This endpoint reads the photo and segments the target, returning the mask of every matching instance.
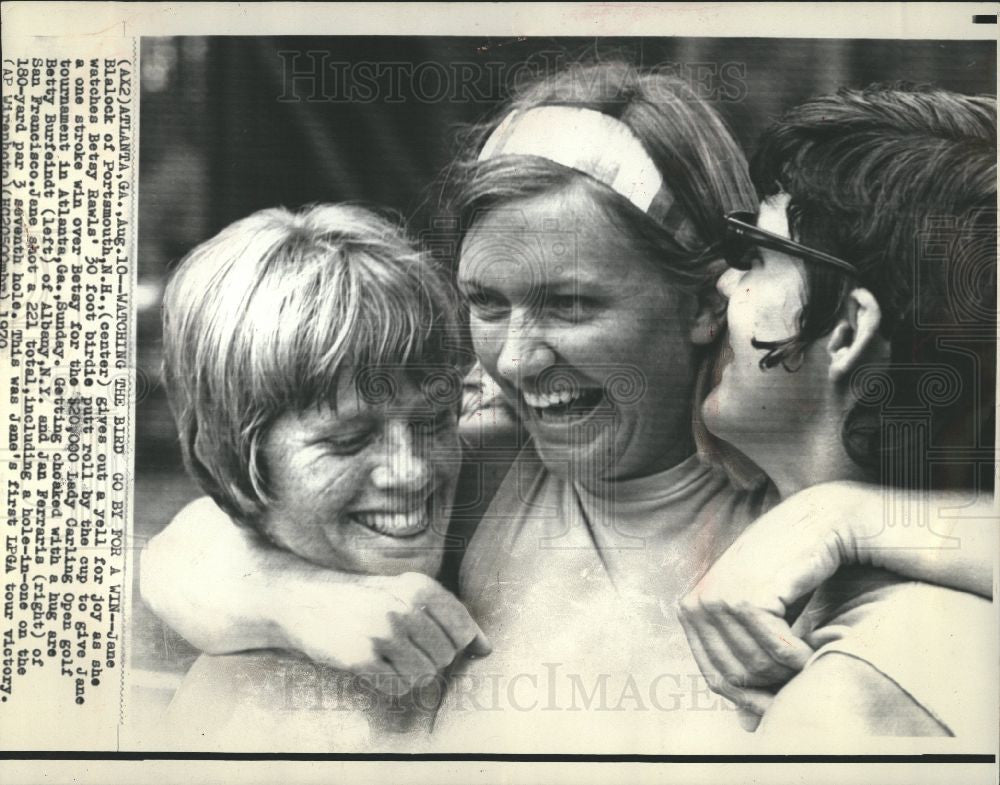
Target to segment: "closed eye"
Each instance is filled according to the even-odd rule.
[[[595,300],[575,294],[550,294],[545,297],[545,308],[561,319],[576,321],[585,318],[587,314],[591,312],[596,304]]]
[[[572,310],[576,308],[580,302],[579,298],[573,295],[556,294],[550,295],[546,298],[547,305],[551,308],[559,310]]]
[[[476,318],[489,321],[502,319],[509,313],[510,305],[507,299],[501,294],[493,290],[473,285],[462,286],[462,295],[472,313]]]
[[[352,455],[358,453],[368,445],[371,440],[373,433],[369,430],[365,430],[334,436],[329,436],[323,439],[322,443],[331,452],[338,455]]]

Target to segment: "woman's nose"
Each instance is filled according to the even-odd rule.
[[[382,441],[382,450],[372,474],[372,480],[375,486],[383,490],[400,490],[410,492],[420,491],[431,481],[432,473],[428,455],[424,454],[422,441],[416,437],[409,423],[404,421],[390,423],[387,428],[385,437]]]
[[[728,268],[719,278],[716,285],[718,292],[727,298],[731,298],[742,275],[742,271],[734,268]]]
[[[537,325],[525,319],[513,319],[509,320],[497,361],[497,371],[500,376],[515,385],[520,385],[520,380],[536,376],[555,362],[555,354],[544,334]]]

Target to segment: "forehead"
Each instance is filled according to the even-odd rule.
[[[348,369],[340,375],[336,391],[335,416],[340,420],[361,417],[411,415],[434,411],[443,405],[450,406],[452,401],[448,393],[453,390],[456,396],[461,393],[461,373],[447,365],[439,368],[378,368],[354,370]]]
[[[459,283],[497,283],[505,280],[550,285],[566,280],[607,284],[612,281],[633,277],[641,270],[651,270],[652,266],[635,245],[605,214],[583,189],[571,188],[565,191],[517,200],[494,208],[477,218],[462,244],[458,276]]]

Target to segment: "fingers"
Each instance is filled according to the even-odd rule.
[[[436,622],[458,650],[466,649],[471,656],[485,656],[492,651],[491,643],[478,625],[472,618],[465,606],[449,593],[443,590],[426,605],[426,613]]]
[[[424,576],[408,576],[397,581],[392,592],[396,606],[388,615],[391,633],[379,639],[377,651],[391,667],[395,676],[388,684],[377,685],[380,690],[392,695],[406,694],[428,679],[433,679],[453,662],[461,651],[467,647],[470,653],[482,655],[490,652],[490,644],[463,604],[436,582]]]
[[[352,604],[358,610],[349,616],[348,623],[338,625],[335,636],[327,626],[317,629],[314,624],[302,625],[311,631],[311,635],[293,647],[316,661],[328,663],[337,668],[370,677],[378,691],[391,695],[406,694],[449,667],[466,647],[472,655],[490,653],[490,644],[462,603],[430,577],[420,574],[408,573],[400,576],[374,576],[359,582],[356,587],[364,601]]]
[[[378,687],[384,692],[395,695],[399,695],[409,693],[420,683],[434,677],[438,671],[437,666],[420,650],[407,639],[394,647],[391,652],[384,655],[397,675],[399,680],[393,679],[387,688]]]
[[[692,640],[692,636],[700,650],[701,660],[698,665],[714,690],[734,700],[730,695],[727,685],[746,685],[749,674],[734,654],[730,646],[717,630],[710,624],[692,625],[693,635],[688,636],[693,654],[696,647]],[[720,682],[720,689],[716,689],[713,682]]]
[[[710,688],[717,693],[742,706],[742,699],[737,688],[727,681],[703,646],[699,632],[680,613],[679,618],[688,640],[690,649],[699,668]]]
[[[707,657],[720,672],[737,679],[745,686],[775,686],[783,684],[803,668],[813,652],[809,645],[796,635],[782,617],[749,602],[734,603],[718,599],[706,599],[697,589],[680,604],[679,612],[686,628],[699,638]]]
[[[480,629],[472,641],[466,648],[466,652],[469,656],[476,657],[482,657],[486,656],[492,652],[492,644],[483,632]]]
[[[451,593],[434,580],[425,575],[414,573],[407,573],[391,579],[390,591],[400,602],[414,611],[425,613],[436,622],[451,641],[457,651],[469,648],[469,654],[482,656],[489,653],[492,647],[486,636],[461,602]]]
[[[765,614],[737,610],[734,615],[762,649],[775,661],[796,673],[802,670],[813,653],[813,649],[792,630],[784,619]]]
[[[422,608],[416,613],[409,616],[406,624],[410,640],[438,670],[445,668],[453,661],[458,652],[456,646],[436,621],[427,612],[427,608]]]
[[[736,680],[728,678],[716,669],[697,636],[693,634],[689,638],[690,647],[697,663],[709,686],[713,691],[732,702],[739,708],[741,725],[748,731],[754,731],[761,718],[773,701],[774,695],[763,689],[745,688],[737,685]],[[749,717],[757,717],[756,721],[751,722]]]
[[[738,711],[738,719],[742,728],[748,732],[755,732],[760,722],[762,715],[753,712],[747,709],[741,708]]]
[[[715,627],[720,638],[729,649],[740,668],[738,672],[730,675],[738,676],[741,684],[748,686],[771,686],[784,684],[801,669],[801,665],[796,668],[791,656],[780,651],[780,646],[769,640],[764,642],[755,634],[756,628],[749,627],[743,623],[743,619],[735,613],[730,611],[724,620],[718,620]],[[776,656],[782,654],[788,662]]]
[[[765,690],[757,689],[745,689],[741,691],[743,702],[739,709],[741,715],[740,720],[744,728],[751,732],[755,731],[761,719],[774,701],[775,695]]]
[[[681,607],[678,615],[688,639],[693,656],[711,689],[734,703],[739,707],[759,716],[765,712],[773,700],[773,692],[753,687],[767,684],[779,687],[799,671],[811,652],[807,645],[792,636],[783,621],[771,628],[764,623],[747,629],[736,616],[709,616],[710,623],[703,614],[695,613],[687,603],[686,609]],[[793,649],[796,653],[778,652],[784,662],[778,662],[769,648],[762,645],[759,636],[778,639],[783,637],[795,643],[784,648]],[[783,636],[774,630],[783,631]]]
[[[412,681],[405,676],[405,672],[401,666],[397,667],[389,657],[380,657],[368,665],[364,670],[356,672],[357,676],[385,695],[396,696],[406,695],[412,689]]]

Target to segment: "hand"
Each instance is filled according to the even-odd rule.
[[[841,565],[851,560],[852,542],[847,533],[842,497],[832,493],[838,486],[830,484],[810,487],[782,503],[750,525],[679,604],[679,616],[696,661],[712,689],[752,713],[761,715],[772,700],[774,691],[802,669],[813,651],[798,635],[807,619],[790,626],[786,617],[793,606],[836,572]]]
[[[462,651],[481,656],[490,652],[490,645],[462,603],[427,575],[413,573],[390,577],[350,574],[319,567],[274,546],[250,530],[237,525],[207,497],[190,503],[143,551],[141,569],[142,597],[158,616],[195,646],[210,654],[222,654],[270,648],[298,651],[316,661],[353,673],[370,674],[378,688],[398,694],[408,690],[422,678],[436,675]]]
[[[291,590],[271,615],[280,629],[284,647],[299,651],[315,661],[368,678],[377,689],[392,695],[405,694],[445,669],[464,651],[471,656],[486,656],[491,650],[490,643],[462,603],[434,580],[423,574],[409,573],[397,576],[357,576],[349,585],[339,581],[326,587],[320,573],[299,576],[287,588]]]

